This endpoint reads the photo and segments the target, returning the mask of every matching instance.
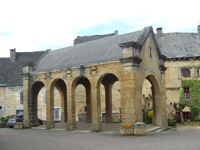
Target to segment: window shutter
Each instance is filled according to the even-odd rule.
[[[23,91],[20,91],[20,104],[23,104]]]

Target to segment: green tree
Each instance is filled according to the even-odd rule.
[[[185,107],[186,105],[186,103],[178,102],[179,103],[174,102],[173,106],[176,110],[180,112],[181,119],[181,123],[184,124],[184,121],[182,111]]]
[[[186,105],[190,107],[195,106],[200,107],[200,80],[192,79],[190,80],[182,80],[182,87],[185,88],[189,88],[189,90],[190,98],[186,99],[184,95],[184,91],[182,90],[181,89],[180,96],[180,101],[184,103],[186,103]]]

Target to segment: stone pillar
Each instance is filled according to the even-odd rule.
[[[30,100],[31,97],[29,96],[31,95],[30,92],[29,82],[30,74],[26,73],[28,74],[24,74],[22,75],[23,77],[23,99],[24,115],[24,125],[26,128],[30,128],[31,127],[30,122],[30,114],[29,112],[31,111]]]
[[[162,128],[164,129],[168,128],[167,114],[166,109],[166,93],[165,78],[165,72],[166,68],[163,68],[162,72],[161,73],[161,80],[162,78],[161,83],[161,105],[162,111],[161,109],[162,115]]]
[[[134,80],[134,97],[135,101],[136,117],[136,122],[143,122],[143,114],[142,107],[143,109],[142,102],[143,98],[142,97],[142,88],[143,84],[140,83],[140,76],[136,70],[135,72],[136,68],[133,69],[135,69],[134,72],[134,78],[133,76]]]
[[[91,92],[91,88],[87,87],[86,90],[86,107],[87,111],[86,114],[87,112],[86,117],[86,123],[92,123],[92,107]]]
[[[106,123],[108,124],[111,123],[109,124],[113,123],[112,110],[112,86],[108,85],[109,86],[105,86],[105,96],[106,110]]]
[[[62,123],[67,122],[67,100],[66,89],[65,89],[60,90],[63,91],[59,94],[61,94],[61,121]]]
[[[50,129],[55,128],[54,113],[54,87],[46,87],[46,120],[47,118],[46,123],[46,129]]]
[[[136,92],[134,88],[135,88],[134,71],[130,71],[132,70],[129,71],[124,73],[124,77],[122,81],[120,81],[121,91],[121,104],[122,118],[122,122],[120,132],[120,134],[125,135],[133,135],[134,129],[133,130],[134,126],[133,125],[137,122],[137,118],[136,105],[138,97],[136,97]],[[139,107],[138,109],[140,109]]]
[[[76,130],[77,128],[76,120],[75,111],[75,86],[74,88],[71,82],[72,81],[68,81],[67,86],[67,107],[68,105],[67,110],[68,117],[67,126],[67,130]]]
[[[30,81],[31,76],[29,72],[30,71],[32,71],[33,64],[29,63],[24,63],[22,64],[23,68],[23,75],[22,73],[23,81],[23,99],[24,115],[24,126],[25,128],[29,128],[33,126],[31,116],[34,112],[33,108],[33,104],[31,96],[31,86],[30,88],[31,79]]]
[[[132,126],[137,122],[135,121],[140,121],[142,118],[142,106],[141,108],[142,93],[140,96],[141,91],[140,84],[138,84],[139,82],[139,77],[137,73],[136,73],[134,69],[139,68],[142,60],[140,57],[140,51],[142,47],[143,46],[139,44],[134,42],[130,42],[126,43],[123,43],[118,45],[122,48],[122,57],[121,62],[126,72],[123,73],[123,78],[120,82],[121,90],[121,103],[122,119],[122,123],[121,127],[120,132],[123,135],[133,135],[133,131],[134,131]],[[137,104],[137,109],[136,107]]]
[[[92,132],[101,132],[102,130],[101,116],[101,112],[100,97],[100,85],[97,87],[98,86],[93,83],[91,83],[92,100]]]

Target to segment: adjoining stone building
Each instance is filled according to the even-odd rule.
[[[22,62],[23,63],[27,63],[27,62],[35,64],[49,51],[28,52],[16,52],[16,50],[11,48],[10,53],[10,58],[0,58],[0,118],[16,114],[23,113],[23,80],[21,76],[23,72]]]
[[[175,114],[175,111],[172,106],[174,102],[179,102],[180,100],[180,94],[181,90],[183,90],[181,83],[182,79],[195,79],[199,80],[200,79],[199,75],[200,61],[200,31],[198,27],[197,32],[198,33],[184,33],[180,32],[168,33],[163,33],[162,28],[158,28],[157,31],[156,36],[160,49],[164,55],[166,55],[165,67],[167,67],[165,78],[166,88],[166,97],[167,113],[169,117],[173,117],[173,114]],[[183,110],[185,119],[187,119],[188,115],[190,111],[189,107],[187,107]],[[189,90],[185,88],[184,92],[185,94],[185,98],[189,98]]]

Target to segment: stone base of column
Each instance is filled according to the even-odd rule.
[[[29,125],[29,120],[25,119],[23,120],[24,128],[31,128],[30,123]]]
[[[55,121],[51,121],[47,120],[46,123],[46,129],[48,130],[54,128],[55,128]]]
[[[92,121],[91,120],[87,120],[86,118],[86,123],[92,123]]]
[[[133,136],[134,132],[134,130],[132,126],[133,125],[122,125],[119,132],[120,132],[121,135],[126,136]]]
[[[162,127],[163,129],[167,129],[168,127],[168,121],[167,117],[162,117]]]
[[[92,122],[92,132],[102,132],[102,123],[100,122]]]
[[[36,120],[34,120],[24,119],[23,124],[24,124],[24,128],[26,128],[37,127],[38,126],[38,122],[37,124]]]
[[[91,118],[93,117],[86,114],[86,123],[92,123],[92,119]]]
[[[107,118],[106,116],[106,122],[104,123],[108,124],[112,124],[113,122],[113,117],[109,117]]]
[[[78,129],[77,128],[77,126],[76,121],[67,121],[67,130],[70,131]]]

